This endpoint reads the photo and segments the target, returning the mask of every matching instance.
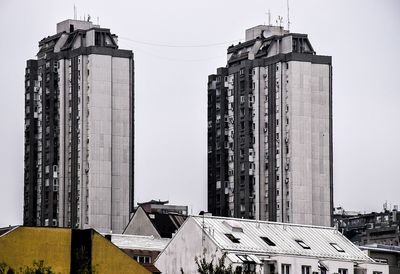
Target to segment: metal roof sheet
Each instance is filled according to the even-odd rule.
[[[133,235],[111,234],[111,242],[117,246],[122,249],[141,250],[162,251],[166,246],[169,243],[170,239],[164,238],[158,239],[151,236]]]
[[[228,252],[247,253],[262,255],[270,255],[279,254],[304,256],[330,259],[337,260],[343,260],[363,262],[371,262],[372,260],[339,232],[335,229],[330,227],[310,226],[293,224],[229,218],[210,216],[193,216],[193,218],[200,227],[204,227],[205,233],[223,250]],[[239,232],[237,229],[233,230],[226,225],[227,220],[232,220],[242,228],[244,232]],[[234,243],[224,234],[230,234],[239,239],[240,243]],[[275,246],[267,244],[261,237],[266,237],[273,242]],[[345,252],[340,252],[333,247],[331,243],[337,244]],[[303,248],[297,241],[302,241],[311,248],[307,249]]]

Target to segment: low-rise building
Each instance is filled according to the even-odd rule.
[[[359,213],[346,211],[341,208],[335,210],[334,219],[335,226],[350,240],[357,245],[366,245],[375,244],[399,246],[400,242],[400,213],[396,205],[393,210],[386,209],[382,212]]]
[[[179,230],[156,260],[155,266],[166,274],[173,274],[180,273],[181,267],[185,274],[193,274],[198,272],[194,257],[200,258],[204,256],[207,261],[216,260],[224,255],[226,265],[231,265],[235,268],[241,268],[245,273],[252,274],[260,273],[267,274],[310,274],[314,273],[331,274],[337,273],[342,274],[388,274],[388,264],[375,262],[334,228],[302,225],[220,217],[206,216],[190,216]]]
[[[63,274],[76,273],[113,273],[150,274],[152,273],[130,257],[96,231],[92,229],[85,230],[64,228],[38,227],[21,227],[11,229],[0,236],[0,263],[4,263],[15,270],[19,270],[20,268],[31,267],[33,263],[43,261],[44,265],[51,267],[52,271]]]
[[[170,240],[169,238],[156,238],[153,236],[129,235],[113,234],[104,236],[117,246],[127,254],[145,267],[153,273],[161,273],[153,264],[155,260],[160,253],[166,246]]]
[[[376,244],[370,244],[372,245],[360,246],[359,247],[360,249],[364,251],[367,255],[376,261],[379,262],[387,263],[389,266],[389,274],[400,274],[400,246],[392,246]]]

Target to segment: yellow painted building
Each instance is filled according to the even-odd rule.
[[[32,266],[34,261],[38,261],[43,260],[45,265],[50,267],[56,273],[68,274],[71,273],[79,273],[79,269],[86,264],[92,269],[94,273],[105,274],[109,273],[138,274],[150,274],[150,272],[114,245],[108,240],[94,230],[79,230],[64,228],[36,227],[17,227],[0,236],[0,263],[5,263],[14,269],[19,270],[20,267]]]

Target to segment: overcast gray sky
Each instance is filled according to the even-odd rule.
[[[245,29],[269,21],[266,14],[270,9],[273,23],[279,14],[286,18],[286,0],[248,0],[244,1],[226,0],[110,1],[34,1],[0,0],[1,41],[0,46],[0,90],[1,94],[0,109],[0,226],[22,223],[23,193],[24,95],[24,70],[27,59],[36,57],[38,41],[44,37],[55,34],[57,22],[73,17],[73,4],[77,5],[79,18],[90,13],[94,24],[100,17],[100,25],[120,36],[119,47],[133,50],[135,55],[136,136],[135,169],[135,202],[153,199],[168,199],[171,203],[189,205],[194,214],[206,209],[206,184],[207,76],[226,63],[226,48],[234,41],[243,40]],[[400,0],[325,1],[320,0],[290,1],[291,32],[307,33],[317,54],[333,56],[334,140],[334,202],[348,210],[380,211],[383,203],[400,204],[400,181],[398,173],[400,169],[400,94],[399,90]],[[171,45],[197,45],[221,43],[223,45],[204,47],[172,47],[147,45],[143,42]]]

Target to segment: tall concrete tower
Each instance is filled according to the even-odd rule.
[[[67,20],[57,24],[57,34],[41,39],[36,60],[28,60],[25,79],[25,154],[24,225],[55,226],[79,228],[94,228],[101,232],[110,232],[121,233],[129,220],[129,215],[133,210],[134,181],[134,64],[132,51],[118,49],[117,36],[106,29],[87,21]]]
[[[285,222],[330,226],[332,222],[333,199],[332,162],[332,75],[331,56],[317,56],[306,34],[289,33],[281,27],[262,25],[246,30],[246,42],[227,48],[228,62],[226,67],[217,69],[217,73],[209,76],[208,85],[208,210],[217,215]]]

